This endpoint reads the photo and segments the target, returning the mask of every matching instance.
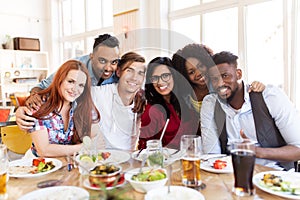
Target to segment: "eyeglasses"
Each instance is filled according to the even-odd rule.
[[[165,82],[169,81],[172,75],[171,73],[164,73],[159,76],[155,75],[151,77],[150,78],[151,83],[157,83],[159,82],[159,78],[160,79]]]
[[[104,64],[102,65],[106,65],[108,62],[112,65],[117,65],[119,63],[119,59],[117,59],[110,61],[104,58],[100,57],[98,59],[99,63]]]

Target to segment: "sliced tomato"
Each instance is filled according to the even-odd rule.
[[[222,169],[226,167],[227,166],[227,162],[222,160],[215,160],[214,164],[213,162],[213,167],[216,169]]]
[[[32,165],[37,167],[41,161],[42,162],[45,163],[45,159],[43,158],[39,158],[41,157],[34,159],[33,160]]]
[[[110,158],[108,157],[112,154],[109,152],[102,152],[102,154],[101,155],[104,160],[106,160],[108,158]]]

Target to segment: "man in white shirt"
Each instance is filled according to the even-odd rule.
[[[125,150],[134,150],[138,139],[140,123],[140,115],[132,111],[134,104],[134,99],[136,94],[141,88],[143,84],[146,70],[145,63],[145,59],[141,56],[133,52],[130,52],[123,55],[120,60],[115,74],[119,77],[119,82],[111,84],[92,87],[92,96],[95,104],[100,113],[101,117],[98,132],[95,124],[92,130],[96,134],[96,139],[98,142],[97,147],[102,149],[105,148],[113,148]]]
[[[300,159],[300,115],[283,91],[274,86],[267,86],[262,93],[248,93],[249,85],[244,84],[241,80],[242,76],[242,70],[237,68],[237,61],[238,57],[228,52],[221,52],[214,55],[213,58],[216,65],[208,69],[208,75],[216,94],[208,95],[204,98],[201,113],[201,128],[204,153],[226,153],[226,147],[234,139],[245,137],[249,138],[257,142],[256,152],[257,162],[266,165],[276,167],[277,165],[286,169],[291,169],[293,161]],[[222,112],[225,114],[222,120]]]

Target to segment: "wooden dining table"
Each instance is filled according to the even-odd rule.
[[[145,194],[137,192],[133,189],[129,183],[126,183],[121,187],[105,191],[93,190],[86,188],[83,183],[88,178],[87,175],[81,175],[76,167],[70,171],[67,170],[67,162],[65,157],[56,158],[61,160],[63,164],[60,169],[52,173],[46,175],[33,178],[16,178],[10,177],[7,186],[9,200],[17,199],[25,194],[39,189],[37,186],[38,183],[46,180],[57,179],[61,180],[63,186],[77,186],[86,189],[90,195],[90,199],[100,199],[106,194],[118,193],[122,196],[128,198],[126,199],[140,200],[144,199]],[[228,173],[224,174],[218,173],[213,173],[201,170],[201,176],[202,182],[207,186],[203,189],[198,189],[199,192],[202,193],[206,200],[215,200],[246,199],[244,200],[271,199],[285,199],[265,192],[257,188],[255,196],[245,197],[237,197],[231,192],[234,182],[234,178],[233,173]],[[171,185],[177,185],[182,186],[181,179],[181,166],[180,161],[175,161],[172,165]],[[124,173],[130,170],[141,166],[141,162],[133,159],[131,159],[126,162],[121,164]],[[261,172],[273,170],[274,169],[260,165],[255,165],[254,174]]]

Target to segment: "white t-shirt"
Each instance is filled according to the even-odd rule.
[[[131,110],[134,105],[126,106],[123,103],[118,93],[117,86],[118,88],[118,83],[111,84],[92,87],[91,91],[93,100],[94,103],[100,113],[101,118],[99,124],[101,133],[96,134],[102,134],[105,144],[105,148],[110,148],[126,150],[134,150],[138,136],[139,129],[137,128],[140,121]]]

